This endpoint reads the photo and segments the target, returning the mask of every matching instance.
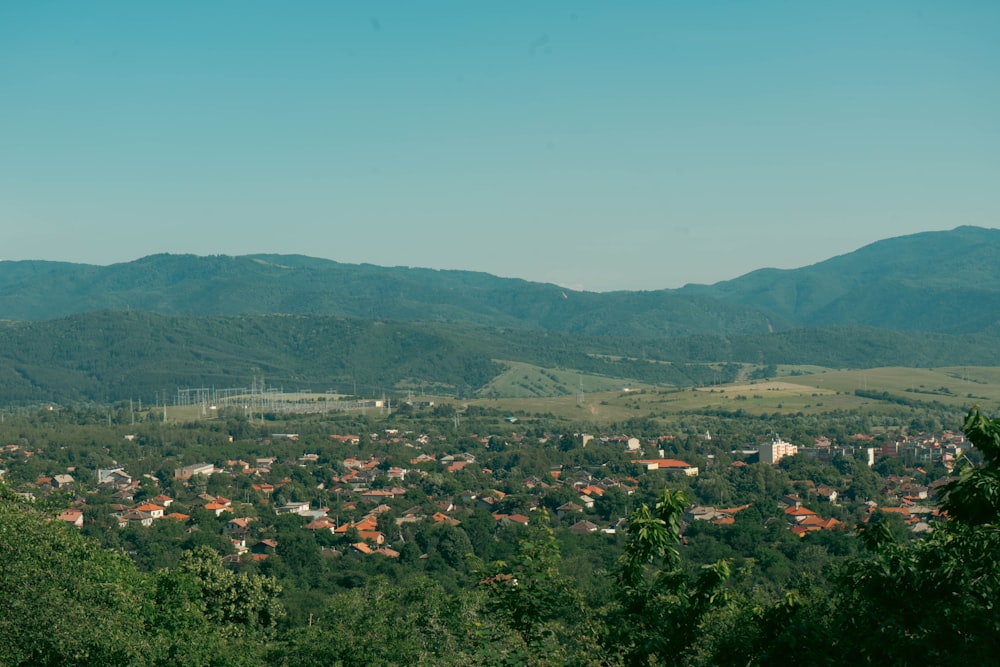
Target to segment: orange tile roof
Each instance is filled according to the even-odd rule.
[[[354,525],[360,531],[368,530],[372,530],[376,529],[377,525],[377,520],[370,518],[365,518]]]
[[[364,554],[368,555],[374,552],[366,543],[362,542],[357,543],[350,545],[358,551]]]
[[[734,514],[739,512],[750,507],[750,504],[743,505],[731,508],[722,508],[715,510],[719,513],[726,514]]]
[[[138,511],[148,512],[159,511],[164,511],[165,508],[152,503],[146,503],[135,508]]]
[[[786,515],[798,517],[800,516],[805,517],[809,516],[813,516],[817,513],[804,507],[788,507],[784,512]]]

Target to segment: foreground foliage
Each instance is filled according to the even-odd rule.
[[[280,611],[275,599],[277,589],[273,581],[265,577],[237,575],[223,568],[218,553],[203,549],[186,555],[182,567],[147,575],[139,572],[125,555],[100,548],[60,522],[51,522],[22,505],[4,488],[0,487],[0,593],[5,612],[0,616],[0,665],[259,665],[259,651]]]

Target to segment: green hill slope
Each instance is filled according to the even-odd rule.
[[[951,231],[922,233],[879,241],[853,252],[810,266],[792,270],[762,269],[733,280],[709,286],[688,285],[680,293],[717,298],[740,305],[761,309],[798,326],[868,326],[897,329],[963,333],[989,330],[1000,318],[1000,230],[971,227],[960,227]]]
[[[558,286],[497,277],[484,273],[345,264],[300,256],[259,255],[238,257],[155,255],[132,262],[103,267],[42,262],[0,262],[0,319],[41,320],[104,309],[127,309],[182,315],[302,314],[401,320],[451,321],[599,335],[617,335],[635,337],[666,337],[708,332],[743,333],[767,330],[767,318],[755,309],[703,297],[661,292],[624,292],[604,294],[568,290]]]
[[[0,262],[0,319],[40,320],[105,309],[128,309],[179,315],[303,314],[378,319],[456,322],[603,336],[666,338],[701,334],[738,335],[804,327],[859,326],[958,333],[997,331],[1000,306],[1000,230],[962,227],[954,230],[888,239],[811,266],[792,270],[763,269],[717,285],[690,285],[678,290],[593,293],[474,272],[347,264],[297,255],[210,256],[158,255],[106,267],[49,262]]]
[[[1000,365],[1000,348],[992,336],[959,336],[853,328],[806,330],[725,338],[703,335],[665,341],[596,337],[450,323],[414,322],[311,316],[181,317],[122,311],[105,311],[40,322],[8,322],[0,327],[0,403],[47,401],[106,401],[136,397],[147,401],[179,387],[246,386],[254,375],[264,375],[271,386],[325,390],[331,387],[368,394],[421,385],[441,393],[471,395],[485,387],[509,368],[504,362],[520,362],[544,369],[561,369],[626,382],[681,386],[732,380],[745,371],[744,364],[756,366],[814,363],[833,368],[889,366]],[[563,378],[552,385],[565,393],[568,384]]]

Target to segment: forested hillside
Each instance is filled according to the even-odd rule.
[[[951,231],[922,233],[879,241],[853,252],[806,267],[790,270],[762,269],[738,278],[709,286],[691,285],[681,290],[683,294],[708,296],[771,313],[780,321],[792,322],[799,326],[847,326],[861,325],[892,329],[962,333],[995,329],[1000,311],[1000,230],[971,227],[960,227]]]
[[[651,338],[707,332],[750,332],[767,330],[767,318],[755,310],[709,298],[675,294],[668,291],[608,293],[578,292],[553,285],[501,278],[483,273],[353,265],[299,256],[213,256],[155,255],[132,262],[104,267],[46,262],[0,262],[0,319],[41,320],[110,308],[183,315],[289,314],[328,315],[372,319],[446,321],[602,335],[616,335]]]
[[[1000,298],[1000,231],[962,226],[954,230],[888,239],[815,265],[792,270],[763,269],[713,286],[693,285],[677,290],[594,293],[474,272],[354,265],[295,255],[212,256],[158,255],[107,267],[40,261],[0,262],[0,319],[41,320],[105,309],[129,309],[177,315],[303,314],[389,320],[454,322],[600,336],[659,339],[702,334],[730,336],[806,327],[863,326],[900,330],[954,333],[996,332]]]
[[[0,327],[0,402],[151,400],[178,387],[247,386],[252,376],[264,375],[272,386],[323,391],[331,387],[347,393],[377,394],[420,385],[445,395],[470,396],[503,371],[502,361],[516,361],[662,386],[688,386],[736,379],[742,363],[763,367],[779,364],[818,364],[830,367],[927,366],[973,364],[1000,365],[1000,350],[992,337],[896,332],[873,329],[821,329],[725,338],[702,335],[665,341],[593,337],[452,323],[383,321],[314,316],[179,317],[128,311],[104,311],[44,322],[14,322]]]

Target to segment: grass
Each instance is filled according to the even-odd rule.
[[[643,387],[644,385],[628,379],[607,377],[563,369],[546,369],[528,363],[496,360],[506,366],[506,370],[477,393],[481,397],[528,398],[570,396],[575,397],[580,393],[602,392],[618,390],[624,387]]]
[[[891,412],[900,409],[894,398],[916,403],[943,404],[961,411],[975,404],[981,405],[990,413],[1000,413],[1000,367],[954,367],[931,369],[917,369],[894,367],[858,370],[832,370],[815,366],[779,367],[780,379],[681,389],[651,389],[647,387],[637,391],[607,391],[583,394],[582,401],[578,395],[555,397],[501,397],[468,402],[512,412],[541,413],[578,421],[610,422],[639,417],[667,418],[686,412],[741,410],[750,415],[773,414],[820,414],[838,410],[878,412]],[[855,395],[856,389],[877,394],[886,392],[890,400]]]
[[[818,374],[784,378],[786,382],[824,390],[851,393],[860,390],[871,392],[886,392],[891,396],[922,402],[936,402],[962,409],[978,404],[991,411],[995,410],[1000,403],[1000,367],[949,367],[930,369],[919,369],[896,367],[872,369],[840,371],[831,371]]]

